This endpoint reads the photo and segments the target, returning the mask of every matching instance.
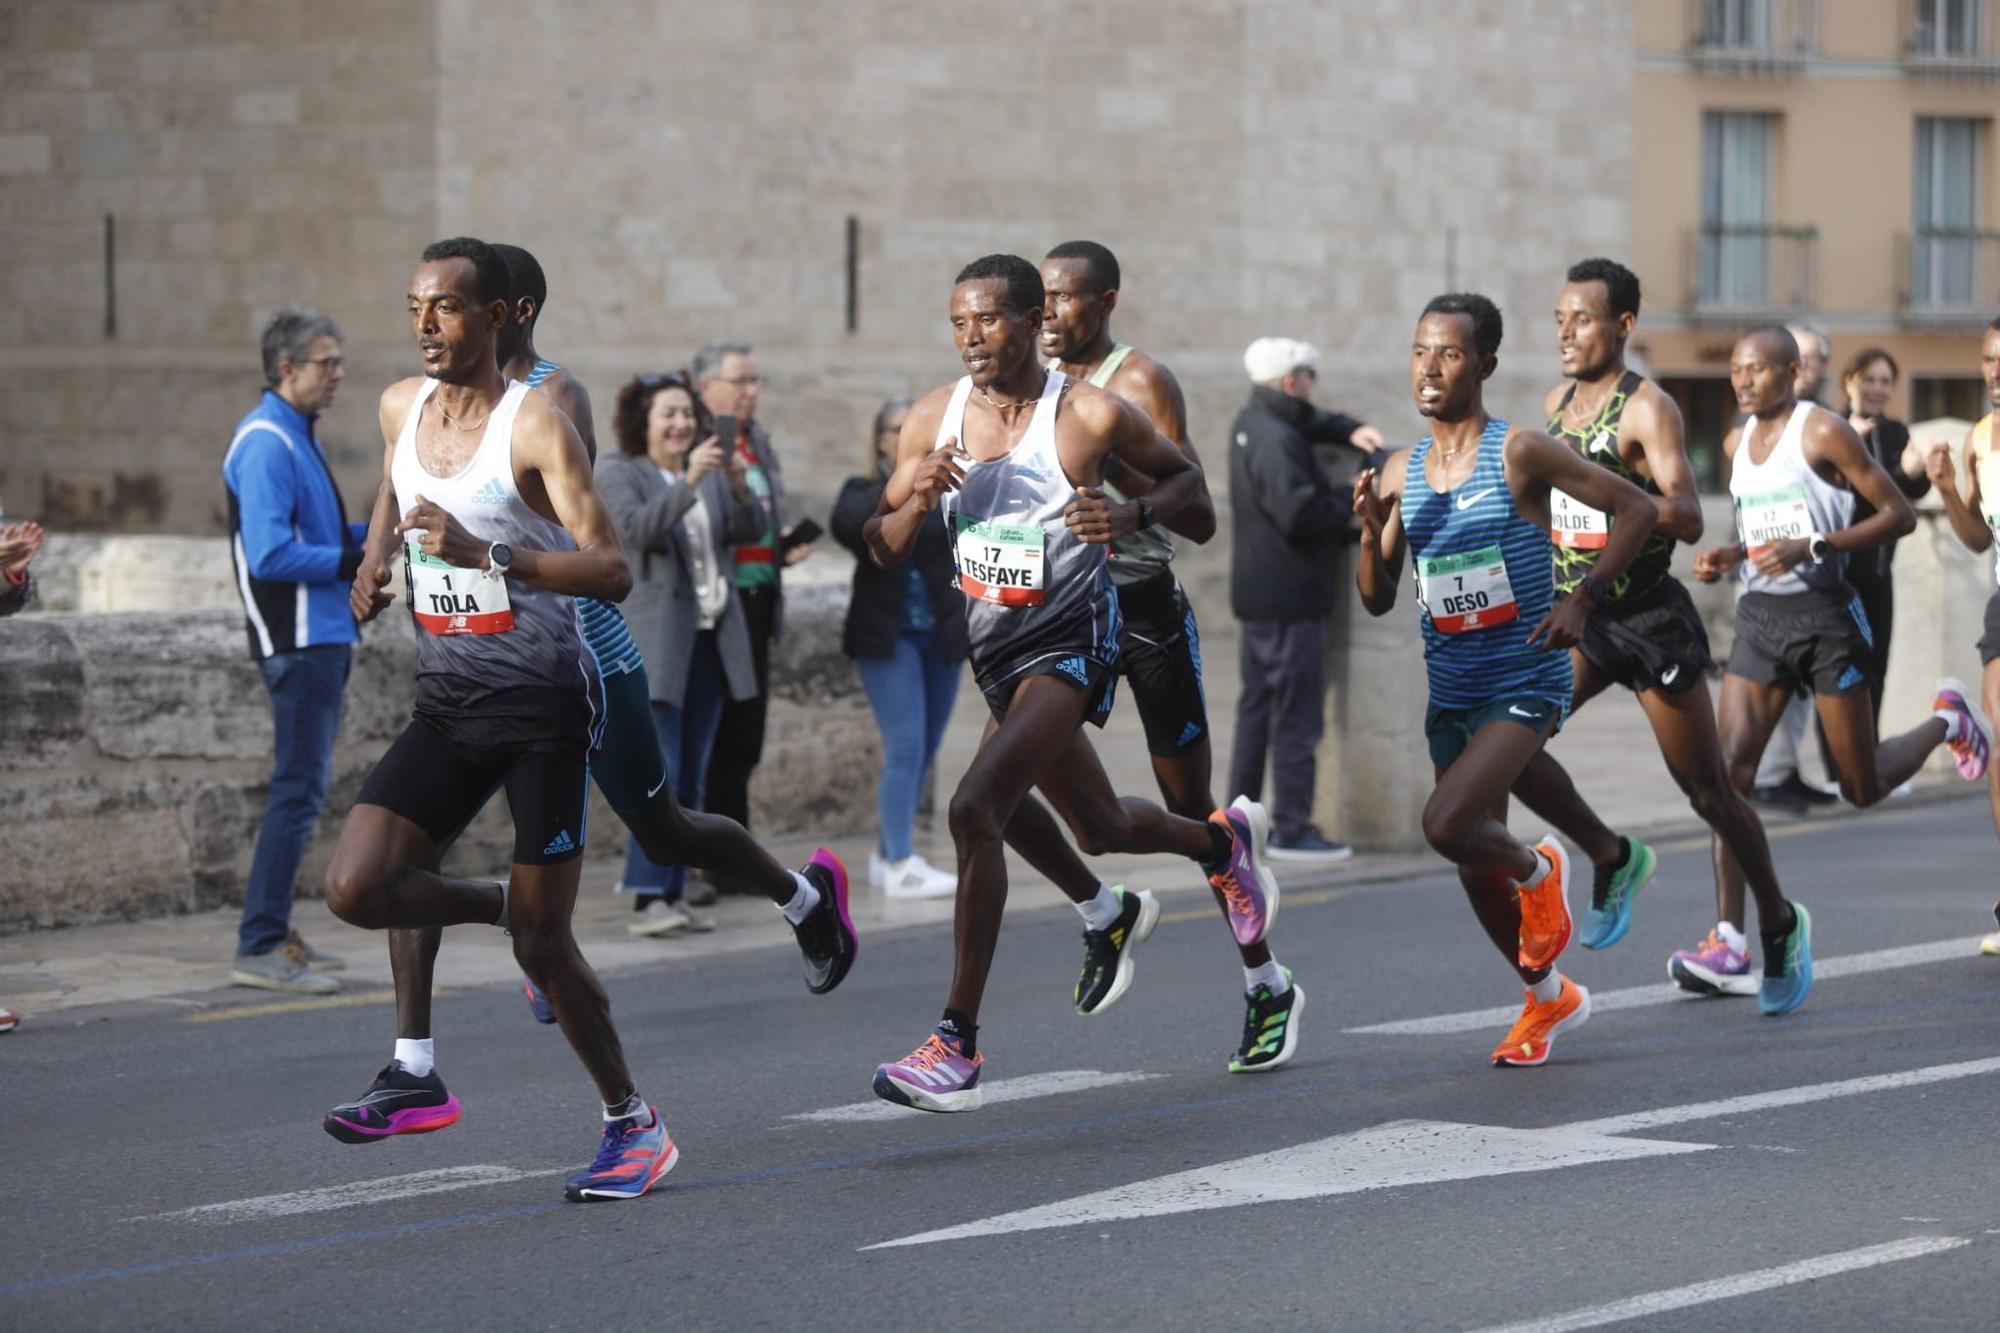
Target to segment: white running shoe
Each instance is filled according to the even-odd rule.
[[[663,900],[655,900],[646,907],[628,927],[628,933],[638,936],[659,938],[686,932],[700,933],[714,930],[714,923],[709,917],[679,902],[670,903]]]
[[[884,863],[882,885],[885,896],[900,899],[926,899],[948,897],[956,894],[957,884],[956,876],[932,866],[920,856],[915,854],[901,861]]]

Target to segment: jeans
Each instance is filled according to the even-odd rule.
[[[351,663],[351,644],[314,646],[275,654],[259,663],[271,702],[275,739],[275,755],[266,809],[255,846],[239,930],[239,954],[264,954],[278,947],[287,938],[295,880],[330,785],[334,744]]]
[[[883,766],[878,785],[878,849],[886,861],[900,861],[912,855],[912,829],[924,775],[935,755],[952,712],[963,664],[944,660],[932,633],[901,633],[890,657],[856,657],[855,664],[883,740]]]
[[[1289,621],[1241,621],[1239,652],[1241,682],[1229,779],[1229,789],[1257,801],[1261,797],[1267,753],[1273,780],[1271,808],[1275,838],[1290,843],[1310,833],[1316,773],[1315,751],[1325,729],[1325,619]]]
[[[727,685],[713,629],[697,634],[681,707],[654,700],[652,704],[653,721],[665,759],[666,779],[684,810],[702,810],[705,776],[727,694]],[[628,836],[623,890],[677,902],[685,892],[686,866],[662,866],[647,860],[636,838]]]

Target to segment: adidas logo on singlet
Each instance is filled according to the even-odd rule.
[[[576,845],[566,828],[560,830],[556,836],[542,849],[542,855],[551,857],[564,854],[576,850]]]
[[[498,478],[490,478],[484,485],[474,492],[471,498],[472,503],[483,505],[499,506],[506,505],[510,498],[507,491]]]

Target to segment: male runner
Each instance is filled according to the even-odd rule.
[[[2000,421],[2000,318],[1995,318],[1984,333],[1979,361],[1989,399],[1989,411],[1971,428],[1963,447],[1965,491],[1959,490],[1957,469],[1948,449],[1939,446],[1926,458],[1926,470],[1941,499],[1955,533],[1968,549],[1981,553],[1994,546],[1994,531],[2000,531],[2000,438],[1996,438],[1996,421]],[[1987,717],[2000,716],[2000,591],[1988,598],[1978,649],[1982,664],[1981,697]],[[2000,830],[2000,767],[1988,768],[1989,799],[1996,830]],[[1982,937],[1981,953],[2000,956],[2000,931]],[[1963,695],[1964,689],[1953,680],[1943,684]],[[1996,552],[1996,579],[2000,579],[2000,552]],[[2000,922],[2000,903],[1995,903],[1995,918]]]
[[[1609,469],[1592,466],[1551,437],[1486,416],[1482,384],[1494,371],[1503,328],[1499,309],[1482,294],[1450,293],[1430,300],[1417,325],[1409,372],[1418,412],[1432,422],[1432,434],[1355,478],[1354,509],[1364,523],[1356,582],[1369,614],[1381,617],[1394,607],[1405,546],[1413,555],[1430,692],[1425,729],[1438,780],[1421,818],[1427,842],[1454,864],[1480,924],[1528,988],[1524,1010],[1491,1056],[1496,1065],[1536,1066],[1547,1061],[1555,1036],[1588,1020],[1590,994],[1554,968],[1571,935],[1568,852],[1552,833],[1532,848],[1516,839],[1505,825],[1508,792],[1566,715],[1573,687],[1569,649],[1582,639],[1587,618],[1636,560],[1655,523],[1655,507],[1645,493]],[[1549,508],[1557,490],[1616,519],[1575,591],[1557,596],[1548,549]]]
[[[934,1033],[907,1058],[877,1067],[874,1090],[887,1100],[932,1111],[969,1111],[980,1105],[983,1057],[976,1048],[978,1012],[1004,908],[1007,881],[1002,836],[1030,787],[1039,786],[1087,852],[1173,852],[1197,861],[1265,917],[1277,885],[1261,862],[1262,826],[1249,802],[1198,822],[1114,793],[1080,724],[1108,716],[1116,681],[1120,613],[1104,553],[1115,532],[1104,507],[1080,503],[1078,493],[1101,485],[1107,455],[1158,480],[1148,499],[1163,523],[1196,501],[1204,485],[1199,469],[1124,399],[1042,366],[1034,350],[1045,312],[1041,279],[1033,265],[1014,255],[994,255],[975,261],[958,274],[948,312],[966,377],[923,396],[907,417],[880,511],[863,530],[877,561],[890,566],[906,558],[929,511],[942,506],[953,538],[958,583],[967,596],[971,664],[994,717],[950,804],[949,818],[958,857],[955,973],[944,1014]],[[1133,894],[1121,906],[1127,936],[1144,934],[1152,923]]]
[[[1956,681],[1940,681],[1931,718],[1904,734],[1877,743],[1870,698],[1868,625],[1858,597],[1844,578],[1845,555],[1906,535],[1916,526],[1911,505],[1842,416],[1794,396],[1800,349],[1784,327],[1766,325],[1741,337],[1731,350],[1730,377],[1745,423],[1725,436],[1740,543],[1701,550],[1694,563],[1696,578],[1712,583],[1736,569],[1745,587],[1735,610],[1736,638],[1721,688],[1720,731],[1730,777],[1738,792],[1749,792],[1763,750],[1794,692],[1812,691],[1845,799],[1857,806],[1871,806],[1915,774],[1938,744],[1949,745],[1962,777],[1974,781],[1986,774],[1992,739]],[[1810,913],[1794,904],[1795,927],[1785,935],[1764,937],[1765,975],[1759,996],[1764,1014],[1796,1009],[1811,981]],[[1717,842],[1718,901],[1740,901],[1743,870],[1729,844]],[[1877,508],[1867,519],[1852,522],[1856,492]]]
[[[1206,486],[1169,524],[1158,522],[1148,497],[1154,481],[1126,470],[1110,455],[1105,470],[1125,483],[1127,494],[1110,483],[1079,492],[1078,511],[1100,515],[1113,529],[1108,565],[1121,616],[1117,671],[1130,683],[1163,800],[1171,813],[1199,821],[1217,807],[1210,788],[1211,754],[1196,618],[1170,566],[1174,546],[1167,528],[1201,544],[1215,532],[1215,514]],[[1070,241],[1051,249],[1040,269],[1046,305],[1038,344],[1052,370],[1114,393],[1136,407],[1197,469],[1201,463],[1187,436],[1185,402],[1176,377],[1157,360],[1113,339],[1108,323],[1120,294],[1120,267],[1109,249],[1092,241]],[[1132,978],[1132,950],[1145,938],[1156,915],[1148,893],[1131,894],[1100,882],[1073,851],[1045,806],[1030,793],[1023,797],[1006,831],[1007,842],[1072,900],[1085,921],[1085,963],[1074,997],[1080,1014],[1100,1014],[1124,993]],[[1265,939],[1275,899],[1260,919],[1247,895],[1233,901],[1218,888],[1216,898],[1239,943],[1247,1007],[1242,1040],[1228,1067],[1234,1072],[1261,1072],[1282,1066],[1296,1051],[1302,993],[1274,960]]]
[[[1575,710],[1614,683],[1634,692],[1651,725],[1669,771],[1720,844],[1730,848],[1756,896],[1761,934],[1780,939],[1791,933],[1792,911],[1780,891],[1761,821],[1729,781],[1706,678],[1712,662],[1705,628],[1684,586],[1669,573],[1675,542],[1697,542],[1704,524],[1677,406],[1658,386],[1625,366],[1625,349],[1640,310],[1640,283],[1631,269],[1599,257],[1571,266],[1555,307],[1564,382],[1545,398],[1549,433],[1587,459],[1627,479],[1652,496],[1657,518],[1650,538],[1586,622],[1582,641],[1571,651]],[[1593,894],[1577,939],[1587,948],[1609,948],[1626,935],[1634,898],[1654,873],[1656,854],[1643,843],[1614,835],[1582,800],[1560,764],[1544,752],[1532,759],[1513,789],[1525,804],[1577,843],[1594,863]],[[1709,994],[1753,994],[1758,984],[1749,967],[1741,882],[1717,874],[1717,924],[1702,945],[1671,955],[1669,974],[1686,989]],[[1583,581],[1608,538],[1607,517],[1558,491],[1551,497],[1557,593],[1568,596]]]

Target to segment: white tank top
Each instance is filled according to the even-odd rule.
[[[496,690],[517,687],[572,689],[588,694],[594,674],[587,669],[577,612],[571,597],[505,579],[493,571],[456,568],[420,552],[414,531],[406,536],[408,595],[418,630],[418,673],[420,700],[428,677],[454,677],[477,686],[455,685],[445,692],[459,703]],[[530,389],[515,380],[492,410],[475,454],[457,475],[443,479],[428,472],[417,457],[416,436],[422,410],[439,381],[426,379],[411,405],[396,444],[391,470],[399,514],[407,511],[420,495],[449,513],[476,539],[544,551],[573,551],[576,545],[565,528],[530,509],[516,487],[511,450],[514,421]]]
[[[1735,505],[1739,538],[1752,555],[1785,538],[1809,539],[1813,533],[1827,534],[1851,525],[1854,503],[1853,491],[1829,484],[1808,464],[1803,451],[1804,428],[1816,405],[1800,400],[1783,426],[1781,435],[1761,463],[1753,461],[1752,451],[1759,436],[1765,433],[1765,423],[1754,416],[1746,423],[1732,462],[1730,489]],[[1837,553],[1821,564],[1804,561],[1776,579],[1761,572],[1749,557],[1740,564],[1739,573],[1746,591],[1794,596],[1811,591],[1837,591],[1844,587],[1845,555]]]
[[[2000,450],[1996,450],[1995,423],[2000,413],[1989,413],[1974,425],[1971,438],[1972,463],[1978,482],[1984,519],[1995,536],[1996,583],[2000,583]]]
[[[989,461],[964,461],[964,485],[946,495],[942,508],[953,549],[956,585],[966,594],[970,655],[982,688],[989,688],[1047,657],[1085,654],[1115,665],[1118,612],[1107,569],[1106,545],[1081,542],[1070,533],[1062,515],[1077,491],[1063,470],[1056,447],[1055,426],[1065,375],[1051,369],[1025,435],[1007,454]],[[954,438],[963,441],[966,405],[974,386],[969,376],[959,380],[939,425],[937,447]]]

